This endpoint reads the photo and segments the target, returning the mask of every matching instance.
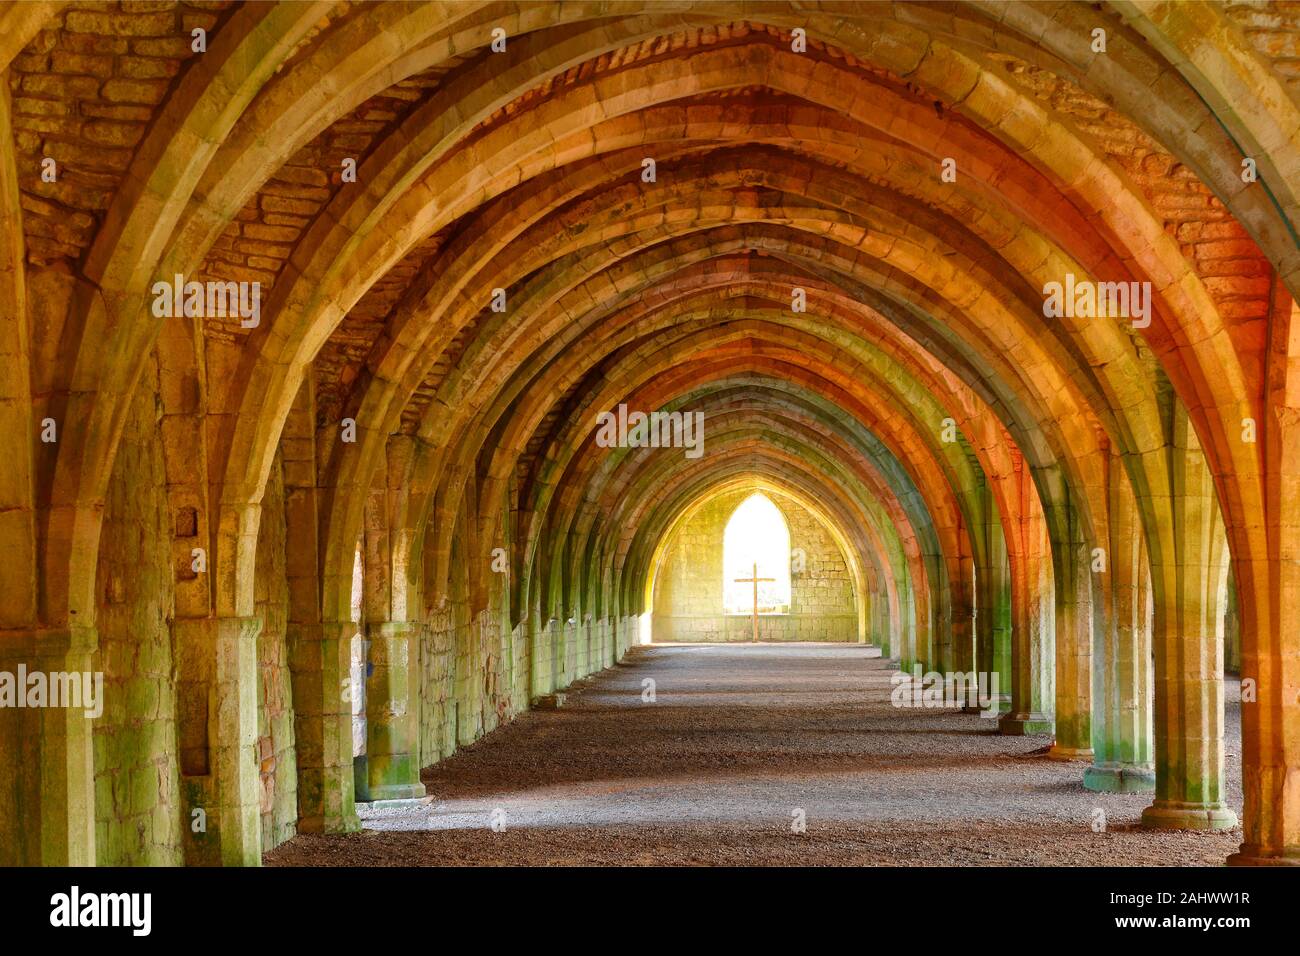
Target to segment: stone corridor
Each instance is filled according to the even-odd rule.
[[[411,860],[779,861],[814,844],[826,859],[903,863],[959,853],[974,862],[1094,859],[1279,865],[1300,864],[1300,8],[1288,1],[634,0],[408,1],[38,0],[0,5],[0,865],[254,866],[303,854],[358,861],[385,840]],[[502,789],[649,778],[645,821],[607,850],[557,816],[501,832],[360,833],[427,794],[476,815],[506,753],[517,769]],[[876,693],[887,663],[997,684],[996,719],[886,712]],[[688,801],[716,840],[673,844],[673,773],[730,773],[723,791]],[[672,705],[675,678],[729,689],[746,707],[710,709],[698,725]],[[731,742],[728,729],[785,680],[813,686]],[[958,813],[943,838],[921,847],[926,774]],[[665,677],[657,711],[603,701],[642,671]],[[684,739],[620,757],[618,731],[673,732]],[[594,745],[557,752],[540,731],[583,726]],[[778,832],[795,798],[811,802],[804,843]],[[789,769],[744,783],[747,756],[766,752]],[[1120,822],[1095,835],[1080,810],[1096,806]],[[562,788],[576,817],[604,811]]]
[[[1078,785],[1077,768],[1045,756],[1051,738],[998,735],[995,721],[949,709],[907,709],[890,706],[894,665],[862,645],[739,645],[639,646],[619,665],[582,682],[562,710],[531,712],[424,773],[430,803],[367,813],[364,836],[303,835],[266,855],[269,865],[895,865],[1191,865],[1217,863],[1240,842],[1240,832],[1177,833],[1139,828],[1145,795],[1089,793]],[[1226,741],[1233,760],[1239,751],[1238,706],[1227,711]],[[655,701],[643,699],[643,680],[655,681]],[[1240,788],[1230,787],[1229,804],[1240,809]]]

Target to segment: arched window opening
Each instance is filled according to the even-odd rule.
[[[772,501],[761,493],[754,493],[738,506],[727,523],[723,541],[724,609],[727,614],[753,614],[755,607],[754,577],[758,577],[757,596],[758,614],[781,614],[789,612],[791,600],[790,555],[790,536],[784,517]]]

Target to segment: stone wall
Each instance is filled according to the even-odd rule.
[[[511,628],[509,578],[494,574],[489,580],[488,607],[476,615],[471,613],[467,564],[454,535],[447,595],[428,614],[423,628],[421,674],[420,765],[431,766],[524,712],[535,698],[566,689],[573,682],[612,665],[623,656],[636,636],[636,619],[631,617],[579,621],[542,620],[526,615]]]
[[[174,613],[174,584],[169,545],[171,530],[162,447],[158,440],[157,364],[150,360],[136,390],[108,486],[97,573],[99,650],[92,666],[104,675],[104,713],[94,721],[96,856],[98,865],[180,865],[183,861],[171,623]]]
[[[458,702],[455,693],[455,656],[453,652],[459,634],[464,628],[464,617],[468,609],[463,602],[451,602],[433,612],[425,628],[422,644],[421,663],[422,669],[421,732],[421,763],[431,764],[453,753],[457,745]]]
[[[734,510],[753,492],[745,490],[726,493],[705,504],[674,531],[659,567],[654,600],[653,639],[657,642],[751,641],[752,617],[723,613],[723,543],[726,526]],[[790,613],[759,616],[759,639],[766,641],[857,641],[858,623],[853,583],[846,559],[824,525],[803,506],[787,497],[770,492],[769,496],[781,511],[789,528],[791,554],[797,557],[802,550],[802,571],[797,560],[792,563]]]
[[[487,733],[528,707],[528,698],[516,672],[521,661],[527,667],[528,652],[521,628],[509,629],[505,577],[491,579],[488,607],[474,615],[471,611],[466,563],[456,547],[453,552],[448,593],[429,613],[425,624],[421,656],[421,764],[427,767]]]

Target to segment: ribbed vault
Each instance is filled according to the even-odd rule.
[[[288,833],[355,829],[354,800],[420,794],[419,769],[622,654],[648,628],[655,571],[671,531],[709,499],[739,488],[770,488],[818,514],[849,561],[861,637],[903,663],[944,671],[1008,671],[1003,733],[1055,733],[1052,757],[1077,760],[1089,787],[1153,787],[1150,826],[1226,827],[1222,726],[1225,629],[1259,701],[1243,708],[1244,863],[1300,860],[1300,638],[1285,616],[1300,587],[1295,316],[1300,283],[1300,80],[1260,36],[1300,34],[1292,11],[1263,22],[1241,4],[654,2],[178,4],[10,5],[0,15],[11,96],[0,104],[0,205],[5,215],[0,319],[12,334],[3,388],[3,657],[55,670],[106,670],[125,696],[113,719],[155,726],[177,746],[150,758],[170,787],[148,846],[118,838],[133,816],[101,782],[119,770],[78,715],[4,716],[2,777],[36,828],[0,813],[4,856],[32,862],[253,862]],[[596,422],[616,409],[703,416],[703,449],[602,446]],[[261,317],[157,314],[154,285],[172,279],[259,284]],[[1148,283],[1147,318],[1048,315],[1045,288],[1070,283]],[[162,634],[170,706],[139,704],[140,664],[118,660],[124,612]],[[356,633],[371,641],[366,764],[355,777],[348,681]],[[117,570],[153,554],[168,571],[138,595]],[[211,825],[200,837],[181,824],[201,805]]]

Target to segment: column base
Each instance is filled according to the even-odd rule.
[[[965,714],[986,715],[990,719],[1001,716],[1006,713],[1005,709],[996,708],[996,702],[992,702],[991,706],[987,709],[976,705],[967,705],[961,708],[961,712]]]
[[[1093,765],[1085,770],[1083,781],[1085,789],[1096,792],[1133,793],[1155,792],[1155,771],[1134,765]]]
[[[391,784],[370,787],[366,800],[357,799],[358,806],[364,804],[373,808],[376,804],[387,803],[394,801],[418,801],[427,796],[427,792],[423,784]]]
[[[375,811],[383,811],[412,808],[432,803],[433,798],[427,794],[419,797],[377,799],[369,801],[360,802],[356,804],[359,816],[364,817],[368,816]]]
[[[999,721],[999,730],[1003,735],[1014,736],[1023,736],[1053,734],[1055,730],[1055,723],[1053,718],[1047,714],[1037,713],[1018,713],[1012,712],[1001,717]]]
[[[359,832],[362,828],[361,822],[354,809],[352,814],[327,818],[319,816],[313,816],[300,818],[297,825],[297,833],[318,833],[333,834]]]
[[[1226,862],[1228,866],[1300,866],[1300,846],[1285,847],[1279,850],[1270,850],[1257,846],[1243,843],[1238,852],[1229,856]]]
[[[1008,714],[1011,709],[1011,700],[1009,696],[998,694],[990,702],[990,707],[987,712],[991,713],[995,708],[998,714],[1003,715]],[[968,705],[962,708],[964,713],[986,713],[985,709],[981,707],[973,705]]]
[[[1047,755],[1049,759],[1060,761],[1091,761],[1096,757],[1092,748],[1078,748],[1066,747],[1055,743],[1050,747]]]
[[[1238,822],[1235,812],[1221,804],[1187,804],[1158,801],[1143,811],[1141,823],[1144,828],[1163,829],[1212,830],[1232,829]]]

